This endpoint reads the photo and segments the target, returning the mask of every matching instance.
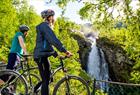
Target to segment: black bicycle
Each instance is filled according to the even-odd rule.
[[[39,82],[37,81],[41,81],[41,80],[39,76],[39,71],[37,66],[29,66],[32,65],[28,62],[30,58],[31,57],[34,55],[22,55],[22,60],[21,60],[19,65],[16,70],[16,71],[20,72],[20,74],[24,76],[28,84],[28,94],[32,94],[34,91],[34,86]],[[33,65],[35,65],[34,63]]]
[[[39,80],[40,81],[41,81],[39,75],[36,73],[40,73],[38,71],[38,67],[36,66],[32,66],[32,68],[29,64],[28,60],[31,56],[32,58],[32,55],[21,55],[22,59],[21,57],[22,60],[18,63],[17,61],[17,64],[14,68],[14,70],[6,70],[8,69],[1,71],[4,72],[6,72],[6,74],[7,75],[1,74],[1,76],[11,76],[9,77],[10,79],[12,75],[14,77],[17,79],[20,79],[20,77],[23,77],[25,82],[21,84],[26,85],[27,86],[23,87],[25,91],[26,92],[22,91],[23,93],[23,95],[27,94],[31,94],[33,93],[35,84],[37,84]],[[5,64],[1,64],[0,67],[3,68],[5,67],[3,66],[7,66]],[[15,81],[17,84],[18,82],[17,80],[16,82],[14,78],[13,78],[12,82]],[[20,89],[13,89],[17,92],[19,91],[16,91]],[[15,85],[18,86],[20,87],[20,85]],[[9,71],[9,73],[7,72]],[[14,76],[13,74],[14,72]],[[16,95],[18,95],[17,93]],[[9,85],[9,82],[8,83]],[[10,83],[11,85],[11,82]]]
[[[56,84],[52,93],[52,95],[90,95],[90,92],[89,87],[86,81],[82,78],[78,76],[70,75],[67,73],[67,70],[64,66],[63,60],[67,58],[65,57],[59,57],[60,61],[60,66],[53,71],[50,77],[52,77],[49,79],[53,79],[53,77],[58,71],[62,71],[64,73],[64,77],[59,80]],[[41,94],[37,92],[37,91],[36,89],[34,93],[37,95],[39,95]],[[41,81],[40,83],[36,85],[36,87],[40,87],[41,85]],[[51,80],[50,81],[51,83]]]

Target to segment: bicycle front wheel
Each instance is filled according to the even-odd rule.
[[[53,92],[53,95],[90,95],[90,91],[88,85],[85,80],[80,77],[76,76],[68,76],[63,78],[62,78],[56,85]]]
[[[13,94],[18,95],[27,95],[28,93],[28,89],[26,81],[23,76],[22,76],[18,73],[12,70],[4,70],[0,71],[0,80],[4,82],[0,84],[0,95],[9,95]]]

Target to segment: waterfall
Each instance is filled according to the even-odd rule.
[[[108,66],[106,62],[104,54],[102,50],[96,46],[96,39],[90,36],[90,37],[87,38],[90,39],[92,43],[91,50],[90,54],[89,52],[88,62],[87,71],[90,76],[94,79],[95,78],[97,80],[107,80],[109,79],[108,70]],[[106,83],[98,82],[100,83],[95,84],[99,86],[98,87],[104,90],[106,87]]]
[[[87,72],[93,79],[95,78],[97,80],[107,80],[107,82],[109,78],[108,71],[108,66],[106,62],[104,54],[102,50],[96,46],[96,39],[98,39],[99,31],[93,26],[94,25],[90,23],[86,23],[86,25],[85,23],[81,29],[82,34],[83,33],[86,38],[90,40],[92,44],[90,53],[89,53],[87,65]],[[100,82],[96,84],[98,87],[104,90],[105,87],[106,89],[106,83]]]

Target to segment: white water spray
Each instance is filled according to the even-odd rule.
[[[92,47],[90,54],[89,52],[88,62],[87,71],[90,76],[94,79],[95,78],[97,80],[104,80],[108,81],[109,78],[108,73],[108,65],[107,65],[103,51],[96,46],[96,39],[92,37],[88,37],[88,40],[89,38],[92,42],[92,44],[91,49]],[[106,88],[106,83],[102,83],[100,82],[97,84],[95,85],[98,85],[99,88],[104,89]]]
[[[87,38],[91,41],[92,44],[90,53],[89,54],[87,66],[87,71],[90,76],[94,79],[95,78],[97,80],[104,80],[108,81],[109,77],[108,72],[108,65],[107,65],[103,51],[96,46],[96,39],[98,39],[98,34],[99,34],[98,30],[94,28],[92,24],[88,23],[84,25],[81,29],[81,31],[85,36]],[[102,83],[100,82],[97,84],[95,84],[99,86],[98,87],[102,89],[106,88],[106,83]]]

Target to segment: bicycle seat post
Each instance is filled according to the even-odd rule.
[[[27,67],[27,69],[29,69],[28,58],[25,58]]]
[[[28,76],[29,80],[29,81],[31,88],[33,85],[32,84],[30,72],[30,67],[28,63],[28,57],[30,56],[25,56],[25,62],[27,69],[26,69],[28,73],[29,78]]]
[[[23,65],[23,61],[20,62],[21,68],[23,70],[24,70]]]
[[[30,74],[30,69],[29,71],[30,67],[28,63],[28,57],[26,55],[25,60],[25,62],[27,69],[26,69],[29,74]]]

